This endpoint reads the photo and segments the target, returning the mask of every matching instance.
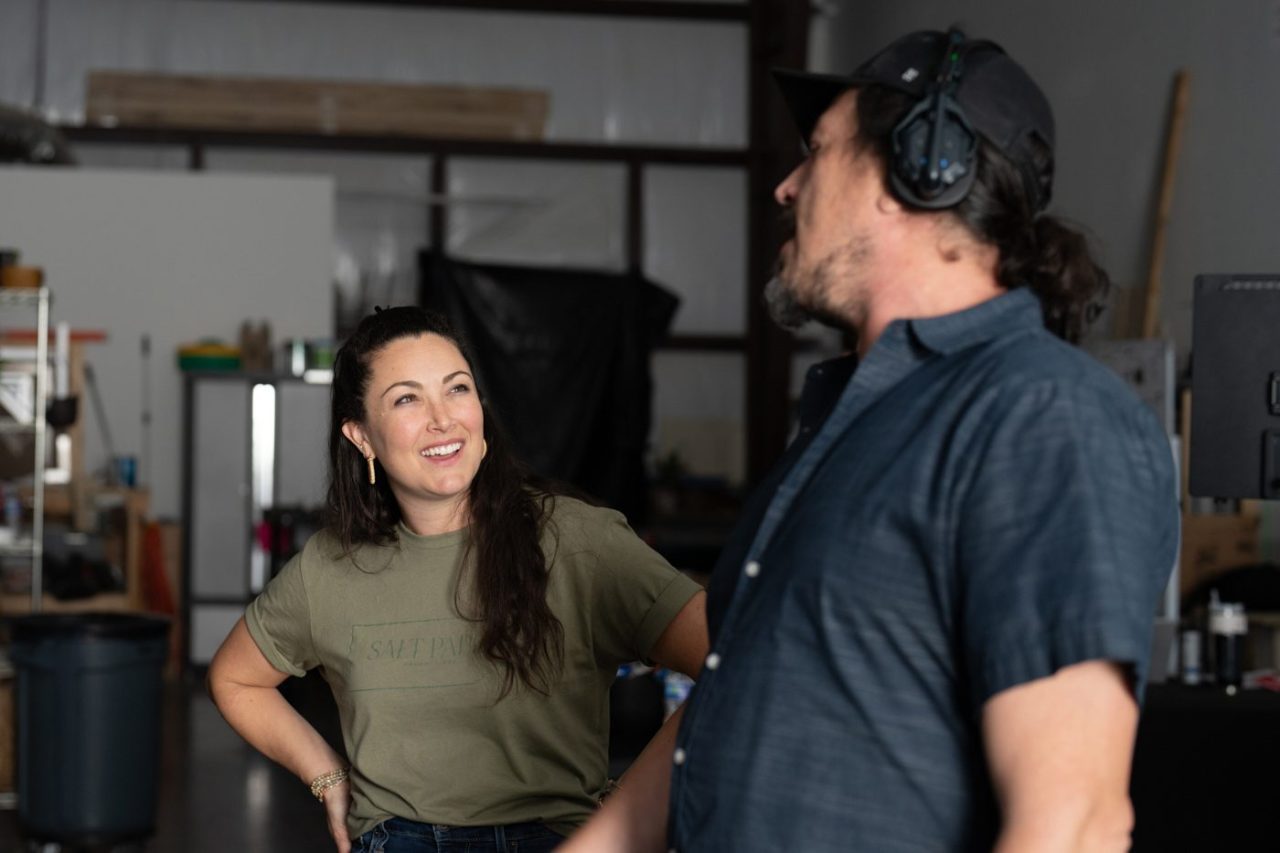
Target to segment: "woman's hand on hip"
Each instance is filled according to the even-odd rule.
[[[335,843],[338,853],[350,853],[352,845],[346,826],[346,821],[350,806],[350,784],[347,780],[325,791],[323,800],[328,824],[328,829]]]

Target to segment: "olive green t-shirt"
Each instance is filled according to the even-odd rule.
[[[248,608],[245,619],[252,638],[275,668],[297,676],[320,666],[337,700],[346,751],[351,761],[352,804],[347,827],[354,838],[391,816],[458,827],[540,821],[565,834],[589,818],[607,777],[608,692],[620,663],[646,658],[659,635],[699,588],[637,538],[620,513],[557,497],[542,543],[550,565],[547,602],[564,627],[564,661],[548,697],[519,684],[501,700],[502,672],[477,652],[478,625],[461,617],[455,599],[468,531],[420,537],[401,525],[395,545],[360,547],[352,558],[341,559],[334,537],[322,532],[313,537]]]

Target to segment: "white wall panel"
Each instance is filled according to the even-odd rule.
[[[12,107],[31,108],[35,94],[36,31],[37,27],[37,0],[5,0],[0,5],[0,102]]]
[[[190,594],[192,598],[243,597],[249,594],[249,573],[247,569],[251,528],[249,505],[250,473],[249,457],[250,435],[250,385],[237,381],[207,381],[195,384],[193,398],[194,418],[189,427],[193,432],[191,541],[190,546]]]
[[[653,373],[655,387],[650,452],[655,459],[675,451],[692,474],[722,477],[734,485],[743,482],[745,475],[745,434],[743,429],[745,404],[744,356],[734,354],[721,354],[661,352],[654,356]]]
[[[87,355],[96,371],[117,452],[144,456],[152,490],[152,512],[174,518],[180,512],[181,376],[176,363],[177,346],[209,336],[235,342],[242,320],[270,319],[275,340],[326,336],[331,326],[330,246],[332,238],[332,181],[313,177],[281,177],[4,167],[0,171],[0,235],[21,252],[25,262],[42,266],[54,297],[51,318],[80,327],[107,331],[108,342],[90,346]],[[143,334],[151,335],[150,397],[153,414],[149,448],[141,447],[142,371],[140,341]],[[81,405],[86,421],[86,462],[91,471],[106,461],[102,435],[91,406]]]
[[[645,170],[645,248],[644,269],[649,276],[680,295],[682,302],[673,326],[677,333],[745,334],[747,322],[745,295],[746,270],[745,265],[747,220],[746,202],[747,180],[744,170],[683,167],[650,167]]]
[[[549,90],[552,96],[548,138],[739,146],[746,138],[745,27],[735,24],[530,14],[500,14],[361,5],[163,0],[50,0],[48,104],[62,116],[82,114],[85,72],[101,68],[507,86]],[[21,7],[15,12],[0,11],[0,30],[10,22],[28,33],[30,13]]]
[[[624,246],[625,170],[621,165],[602,163],[571,163],[454,158],[449,163],[449,192],[452,202],[449,209],[448,252],[455,257],[486,261],[618,271],[625,268]]]

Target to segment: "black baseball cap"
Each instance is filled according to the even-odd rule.
[[[1047,98],[1028,73],[992,41],[962,41],[961,74],[953,94],[973,129],[1004,154],[1023,175],[1038,211],[1048,205],[1053,178],[1054,119]],[[804,139],[808,141],[819,118],[845,90],[867,84],[883,85],[922,99],[931,90],[951,42],[951,33],[936,31],[917,31],[901,37],[868,59],[849,75],[820,74],[773,68],[774,77]],[[1037,165],[1032,155],[1032,139],[1044,145],[1050,153],[1044,166]]]

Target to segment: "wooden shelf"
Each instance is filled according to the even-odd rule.
[[[373,153],[444,155],[460,157],[485,157],[647,163],[651,164],[747,166],[751,158],[749,149],[683,146],[642,145],[557,141],[471,140],[440,137],[388,136],[233,130],[205,128],[78,125],[63,124],[57,128],[70,142],[103,144],[320,150]]]
[[[41,601],[41,612],[50,613],[72,613],[96,611],[137,611],[142,609],[135,605],[128,593],[119,592],[115,593],[101,593],[87,598],[70,600],[61,600],[47,594],[43,595]],[[31,613],[31,599],[29,594],[2,594],[0,598],[0,615],[7,616]]]
[[[89,514],[116,506],[124,508],[125,516],[120,567],[124,576],[125,588],[122,592],[101,593],[87,598],[67,600],[58,599],[45,591],[41,598],[41,612],[130,611],[145,610],[145,598],[142,587],[142,535],[149,504],[149,491],[97,485],[89,487],[81,506],[67,486],[52,485],[45,488],[45,519],[65,518],[73,521],[87,510]],[[28,613],[32,610],[30,593],[9,593],[0,595],[0,615]]]

